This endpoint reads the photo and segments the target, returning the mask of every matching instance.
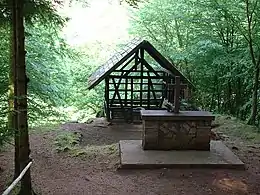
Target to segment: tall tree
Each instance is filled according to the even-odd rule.
[[[27,112],[27,79],[26,74],[25,53],[26,55],[25,48],[25,44],[24,21],[24,0],[14,0],[13,3],[14,10],[13,17],[14,21],[13,22],[15,33],[13,33],[15,37],[13,39],[16,45],[15,50],[15,58],[16,56],[14,70],[15,74],[13,78],[14,78],[15,87],[14,91],[16,91],[17,113],[17,117],[15,118],[17,121],[17,128],[19,135],[19,159],[20,171],[24,169],[30,160],[29,155],[30,155],[29,142]],[[21,188],[19,194],[24,195],[28,195],[33,194],[32,191],[31,181],[30,168],[26,173],[21,180]]]
[[[147,3],[141,4],[138,9],[134,10],[133,20],[129,31],[134,34],[145,38],[151,41],[175,64],[193,81],[196,86],[196,102],[205,109],[208,109],[222,113],[234,115],[244,120],[248,119],[248,124],[256,124],[259,113],[259,89],[260,41],[260,4],[258,0],[235,0],[231,1],[225,0],[201,0],[197,1],[189,0],[179,0],[175,1],[165,0],[151,0]]]
[[[11,129],[14,133],[15,148],[14,159],[15,166],[14,173],[14,179],[15,179],[19,176],[20,172],[19,153],[19,146],[20,148],[19,139],[19,135],[17,123],[18,122],[17,117],[17,96],[16,75],[16,71],[17,49],[16,28],[16,4],[15,0],[12,0],[12,12],[11,10],[12,16],[12,23],[11,27],[12,31],[11,36],[11,61],[10,65],[9,82],[9,100],[8,98],[9,106],[8,125],[8,129]]]

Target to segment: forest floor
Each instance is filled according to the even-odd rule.
[[[32,153],[33,163],[31,170],[34,190],[37,194],[48,195],[85,195],[114,194],[118,195],[125,194],[141,195],[145,194],[152,195],[158,194],[165,195],[169,194],[174,195],[230,195],[234,194],[239,195],[245,194],[256,195],[260,195],[260,134],[257,133],[255,128],[245,125],[234,119],[229,117],[217,117],[215,131],[223,140],[229,148],[234,151],[246,165],[246,171],[236,170],[175,169],[139,170],[116,170],[119,164],[118,147],[118,141],[121,139],[140,139],[142,132],[135,129],[140,129],[140,125],[122,124],[115,125],[107,123],[102,119],[96,119],[92,124],[69,123],[57,126],[53,126],[37,128],[31,130],[30,140]],[[0,193],[11,181],[13,170],[13,149],[7,146],[6,149],[0,153],[0,187]]]

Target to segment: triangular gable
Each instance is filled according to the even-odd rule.
[[[119,52],[118,52],[112,56],[109,60],[95,71],[91,76],[88,81],[88,89],[92,89],[93,88],[101,82],[105,77],[111,73],[116,69],[128,59],[140,48],[143,43],[143,40],[141,39],[135,39],[131,41],[131,42],[124,46],[124,48]]]
[[[95,71],[91,76],[88,81],[88,89],[92,89],[93,88],[97,85],[105,78],[109,75],[121,65],[126,61],[136,52],[141,48],[143,48],[159,65],[169,71],[172,75],[176,75],[180,76],[182,80],[187,82],[189,85],[193,86],[191,82],[178,70],[177,70],[175,66],[159,53],[159,51],[154,48],[148,41],[140,39],[134,39],[124,47],[122,51],[119,52],[114,55],[104,64]]]
[[[160,65],[167,70],[171,72],[169,73],[175,76],[180,76],[183,81],[187,82],[190,86],[194,87],[192,83],[185,77],[183,73],[177,69],[174,65],[165,58],[152,44],[147,41],[144,41],[147,43],[143,46],[146,48],[144,48],[147,53]]]

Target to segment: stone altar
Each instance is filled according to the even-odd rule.
[[[210,112],[202,111],[181,111],[177,113],[171,112],[164,110],[141,110],[141,115],[143,123],[142,146],[144,150],[210,150],[210,141],[211,123],[214,119],[214,116]]]
[[[216,141],[210,140],[211,128],[211,124],[215,117],[210,112],[202,111],[180,111],[180,88],[186,87],[180,83],[180,78],[176,76],[175,78],[174,91],[174,106],[171,105],[168,110],[141,110],[141,116],[143,124],[142,131],[142,140],[120,140],[119,144],[120,148],[120,160],[121,168],[230,168],[243,169],[245,168],[244,164],[225,144],[220,141]]]

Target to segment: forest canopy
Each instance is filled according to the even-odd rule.
[[[71,120],[85,121],[89,118],[101,114],[103,107],[104,86],[101,84],[93,90],[87,90],[87,79],[109,56],[114,50],[134,37],[140,37],[149,41],[165,56],[183,72],[194,84],[196,88],[193,100],[198,107],[217,113],[232,115],[253,125],[259,125],[260,110],[259,91],[260,45],[260,3],[256,0],[212,0],[208,1],[180,0],[176,1],[166,0],[132,1],[103,1],[95,4],[97,8],[103,9],[102,3],[108,6],[117,6],[113,12],[123,14],[117,30],[124,33],[113,36],[113,40],[107,41],[88,40],[80,43],[71,43],[68,38],[75,37],[70,35],[71,28],[70,23],[73,19],[72,14],[82,9],[81,13],[89,11],[94,1],[41,1],[27,0],[25,7],[25,40],[27,73],[29,80],[28,86],[29,120],[30,125],[37,125],[41,123]],[[0,77],[0,97],[1,119],[0,142],[6,136],[10,135],[12,131],[7,128],[8,120],[8,100],[10,96],[10,68],[11,48],[10,35],[11,31],[10,24],[10,9],[8,1],[2,0],[0,10],[0,64],[1,68]],[[84,17],[90,20],[89,16],[80,15],[76,18]],[[87,31],[91,31],[92,26],[86,26]],[[113,20],[119,16],[113,15]],[[112,20],[110,27],[114,25]],[[108,19],[107,15],[103,18]]]
[[[220,113],[233,115],[251,124],[259,124],[259,82],[260,48],[260,3],[256,0],[235,0],[231,1],[219,0],[204,1],[184,0],[173,1],[169,0],[150,0],[139,5],[139,9],[133,11],[129,32],[135,36],[140,36],[151,41],[179,68],[183,71],[196,86],[196,103],[205,109]]]
[[[74,129],[62,129],[68,124],[87,125],[83,123],[93,123],[88,130],[94,130],[94,134],[87,132],[94,141],[103,141],[96,132],[93,124],[97,121],[103,121],[100,129],[110,125],[110,118],[122,117],[126,122],[133,123],[134,114],[140,123],[140,109],[166,109],[178,115],[179,110],[206,110],[222,116],[234,127],[237,136],[242,138],[239,133],[252,140],[259,138],[260,118],[260,18],[260,4],[258,0],[101,0],[0,0],[0,113],[0,149],[10,150],[4,144],[14,147],[14,182],[4,193],[14,190],[13,186],[19,178],[19,194],[35,194],[33,189],[30,168],[35,156],[31,155],[30,140],[36,132],[48,127],[53,141],[52,124],[57,125],[56,151],[76,149],[77,153],[73,158],[84,153],[77,148],[83,136],[77,129],[84,130],[79,126]],[[205,136],[208,151],[210,139],[222,139],[213,129],[209,121],[203,121],[208,131]],[[105,78],[106,86],[102,81],[93,89],[87,85],[89,77],[96,79],[94,85]],[[106,115],[107,119],[103,126],[104,119],[94,121],[93,117],[102,117]],[[112,156],[111,151],[115,151],[114,146],[101,144],[109,148],[109,155]],[[131,42],[123,52],[118,52],[127,42]],[[91,76],[103,63],[102,70]],[[242,122],[232,123],[234,117]],[[161,64],[160,68],[153,70],[156,65]],[[119,110],[117,114],[108,108]],[[58,139],[58,132],[64,134]],[[47,139],[42,134],[40,140]],[[258,149],[250,146],[250,152],[252,157],[252,148]],[[114,75],[105,77],[113,71]],[[232,124],[241,124],[239,128]],[[99,159],[94,154],[95,162]],[[223,125],[215,123],[214,127]],[[151,101],[156,102],[152,107]],[[239,149],[233,146],[234,151]],[[113,53],[119,54],[112,57]],[[150,80],[156,79],[155,83]]]

